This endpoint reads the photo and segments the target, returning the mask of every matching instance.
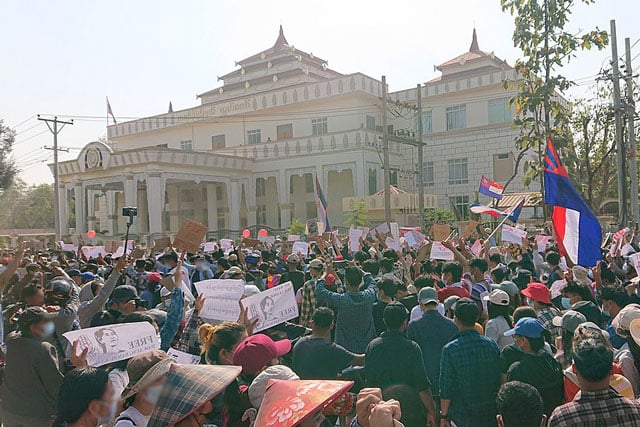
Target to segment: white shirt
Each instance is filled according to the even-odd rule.
[[[146,427],[150,418],[145,416],[132,406],[130,406],[116,418],[121,420],[117,421],[114,427]],[[122,420],[122,418],[128,418],[133,420],[133,424],[130,420]]]
[[[414,306],[410,313],[410,322],[420,319],[422,317],[423,313],[421,309],[420,305]],[[445,312],[443,303],[438,303],[437,307],[437,311],[442,315],[444,316]]]
[[[497,317],[489,320],[485,327],[485,336],[495,341],[498,345],[501,350],[508,345],[515,343],[513,336],[504,336],[504,332],[511,329],[506,321],[502,315]]]
[[[128,373],[124,370],[114,369],[109,372],[108,377],[114,389],[116,397],[121,395],[123,391],[129,383],[129,378]]]

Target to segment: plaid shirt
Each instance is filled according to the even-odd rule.
[[[302,302],[300,312],[300,324],[303,326],[308,327],[313,315],[317,305],[317,300],[315,288],[316,282],[320,280],[322,281],[324,287],[324,279],[315,278],[310,280],[305,283],[303,287],[302,298]]]
[[[198,312],[194,308],[190,313],[189,317],[179,341],[177,345],[177,350],[188,353],[191,353],[190,349],[191,350],[197,345],[198,341],[198,331],[200,326],[204,323],[200,317]],[[195,353],[196,355],[199,353]]]
[[[557,337],[562,337],[562,329],[553,325],[553,318],[562,314],[552,306],[545,306],[537,311],[538,320],[542,323],[546,330],[550,331],[553,341]]]
[[[627,427],[640,426],[640,402],[622,397],[610,387],[606,389],[593,392],[578,391],[573,401],[559,407],[554,410],[549,420],[549,427],[618,427]]]
[[[497,410],[496,405],[496,396],[501,384],[501,367],[500,350],[496,343],[490,339],[481,335],[475,330],[462,330],[442,350],[440,369],[440,398],[451,401],[448,413],[450,418],[458,427],[495,427]]]

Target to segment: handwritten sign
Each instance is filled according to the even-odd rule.
[[[139,248],[135,248],[131,253],[131,258],[135,260],[144,258],[145,254],[145,252],[143,249]]]
[[[448,225],[438,224],[434,224],[430,230],[431,235],[434,240],[440,242],[444,241],[450,236],[451,230]]]
[[[192,220],[185,220],[174,241],[174,247],[190,253],[196,253],[200,245],[204,239],[209,228],[205,225]]]
[[[244,293],[244,281],[231,279],[208,279],[210,280],[199,281],[194,284],[199,295],[205,295],[205,302],[202,311],[199,313],[202,318],[214,320],[220,320],[237,321],[240,316],[240,308],[238,302]]]
[[[502,242],[508,242],[513,243],[521,246],[523,243],[523,238],[526,238],[527,234],[525,230],[522,230],[505,224],[502,227]]]
[[[424,241],[426,237],[425,235],[415,230],[410,230],[409,232],[405,233],[404,238],[408,245],[413,248],[419,248],[422,244]]]
[[[376,231],[383,235],[387,234],[390,232],[390,228],[388,224],[385,222],[384,222],[375,227],[375,229]]]
[[[390,231],[393,238],[398,239],[400,236],[400,231],[399,226],[397,222],[393,222],[391,223],[390,224]]]
[[[107,253],[104,247],[105,246],[83,246],[81,250],[83,254],[86,258],[98,258],[101,254],[103,257]]]
[[[298,306],[296,302],[294,288],[290,281],[285,283],[241,300],[242,308],[248,308],[249,314],[249,319],[255,319],[256,315],[259,319],[254,332],[258,332],[292,319],[298,317]]]
[[[216,242],[205,242],[204,245],[203,249],[205,253],[211,252],[215,252],[217,249],[217,247]]]
[[[88,347],[87,361],[90,366],[98,367],[111,363],[131,358],[140,354],[146,353],[161,348],[157,337],[155,328],[147,322],[116,324],[65,332],[63,336],[71,343],[79,341],[79,352]]]
[[[449,261],[454,260],[454,253],[443,245],[441,242],[436,241],[432,244],[430,256],[431,259]]]
[[[170,238],[165,236],[154,240],[154,245],[153,250],[157,252],[162,251],[168,247],[172,246],[171,240]]]
[[[166,353],[173,358],[179,364],[196,364],[194,365],[200,364],[201,356],[194,355],[174,349],[175,348],[170,348]]]
[[[362,235],[362,230],[358,228],[350,228],[348,234],[348,239],[349,251],[352,252],[356,252],[360,250],[360,239]]]
[[[298,254],[304,256],[302,257],[307,257],[308,255],[308,245],[306,242],[300,241],[296,241],[298,242],[293,242],[292,251],[293,254]]]

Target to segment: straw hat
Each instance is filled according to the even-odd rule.
[[[131,358],[127,364],[127,371],[129,378],[129,383],[122,393],[122,399],[127,399],[142,390],[146,388],[154,382],[168,373],[172,364],[176,362],[162,350],[154,350],[154,351],[142,354],[135,357]]]

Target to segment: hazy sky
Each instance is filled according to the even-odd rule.
[[[234,62],[272,46],[282,23],[289,44],[327,60],[331,68],[344,73],[360,72],[376,78],[386,74],[391,90],[408,88],[437,76],[432,67],[468,50],[474,23],[477,28],[480,48],[512,63],[520,55],[512,45],[513,19],[501,11],[499,0],[331,1],[280,1],[250,0],[232,1],[192,0],[170,1],[156,0],[64,1],[0,0],[0,59],[0,117],[17,131],[15,157],[28,183],[52,182],[53,178],[46,164],[52,157],[52,152],[43,150],[43,145],[51,145],[52,137],[44,124],[34,119],[37,113],[76,117],[75,124],[60,132],[59,145],[73,149],[60,159],[76,158],[81,147],[105,134],[105,96],[108,95],[116,117],[137,117],[165,113],[171,100],[175,111],[197,105],[195,95],[219,86],[217,77],[235,69]],[[596,26],[608,30],[610,18],[617,21],[620,55],[624,54],[624,37],[630,37],[633,44],[640,38],[637,18],[640,14],[640,2],[636,0],[600,0],[588,7],[576,0],[577,5],[570,26],[571,32]],[[566,67],[566,74],[581,83],[572,93],[583,94],[611,52],[607,50],[581,54]],[[632,50],[633,57],[640,54],[640,42]],[[640,56],[633,64],[640,69]]]

